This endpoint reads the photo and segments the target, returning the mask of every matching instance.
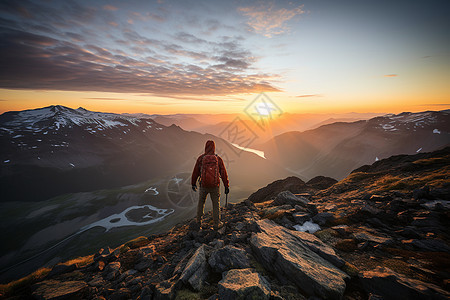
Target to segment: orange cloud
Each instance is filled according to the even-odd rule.
[[[395,74],[386,74],[388,75],[384,75],[384,77],[396,77],[399,75]]]
[[[102,7],[104,8],[102,9],[110,11],[114,11],[118,10],[118,8],[114,6],[110,5],[106,5]]]
[[[242,12],[245,16],[249,17],[247,24],[251,27],[258,33],[270,38],[274,35],[278,35],[284,33],[289,30],[289,27],[284,24],[297,15],[304,14],[303,5],[290,10],[285,8],[275,9],[272,5],[268,7],[264,6],[256,7],[242,7],[238,8],[238,11]]]
[[[322,97],[322,95],[320,94],[307,94],[303,95],[299,95],[295,97],[301,98],[316,97]]]

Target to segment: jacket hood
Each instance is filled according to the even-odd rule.
[[[208,140],[205,145],[205,154],[210,155],[216,154],[215,153],[215,142],[212,140]]]

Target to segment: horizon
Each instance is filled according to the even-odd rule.
[[[60,106],[74,110],[80,109],[84,109],[92,112],[103,113],[138,115],[139,114],[147,115],[164,116],[187,115],[212,115],[217,116],[221,115],[232,116],[236,115],[247,116],[244,112],[215,113],[169,113],[165,114],[161,113],[153,113],[131,112],[116,112],[108,111],[92,110],[82,106],[75,107],[75,106],[70,107],[70,106],[59,104],[51,104],[46,106],[38,107],[27,108],[20,110],[16,110],[6,111],[0,112],[0,115],[10,112],[18,112],[25,111],[42,109],[51,107]],[[401,111],[397,113],[387,112],[375,112],[371,111],[365,112],[348,111],[339,113],[340,112],[318,112],[314,113],[306,112],[299,112],[295,113],[289,112],[283,112],[282,115],[326,115],[331,117],[334,115],[342,116],[343,115],[353,115],[351,114],[360,115],[382,115],[408,113],[437,112],[449,110],[449,108],[442,109],[430,110],[406,111]],[[248,116],[245,118],[249,118]]]
[[[240,114],[262,91],[284,112],[295,114],[396,113],[446,110],[450,108],[450,40],[448,36],[450,25],[447,15],[450,5],[447,1],[435,0],[419,4],[408,1],[365,3],[358,1],[276,1],[223,2],[217,1],[134,1],[130,4],[118,1],[62,2],[2,1],[0,5],[0,59],[2,67],[0,74],[0,113],[44,107],[57,103],[69,107],[83,107],[92,111],[117,113],[172,114]]]

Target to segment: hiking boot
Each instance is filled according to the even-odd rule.
[[[219,222],[219,223],[214,225],[213,228],[214,226],[214,230],[217,230],[223,227],[224,226],[223,222]]]

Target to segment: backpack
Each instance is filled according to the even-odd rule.
[[[219,168],[218,159],[216,155],[204,155],[202,159],[201,170],[201,176],[200,178],[201,182],[201,186],[207,188],[216,187],[220,185],[219,172]]]

